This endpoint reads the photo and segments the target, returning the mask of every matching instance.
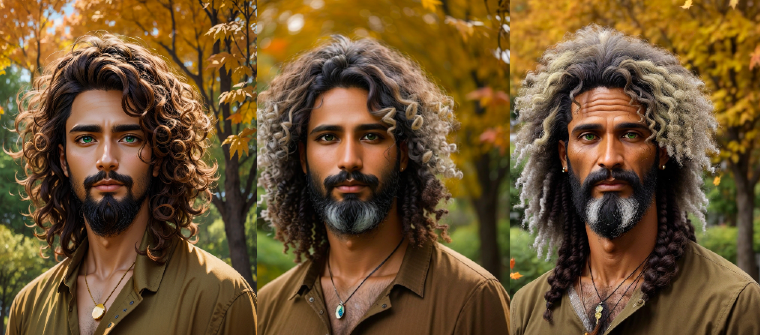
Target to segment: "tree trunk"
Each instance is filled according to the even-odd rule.
[[[492,180],[491,175],[491,157],[489,153],[483,153],[475,163],[477,172],[477,175],[481,190],[481,194],[479,198],[472,198],[472,203],[477,215],[479,223],[479,234],[481,245],[480,251],[481,265],[499,280],[500,278],[501,266],[498,242],[497,223],[497,212],[498,190],[502,176],[496,180]]]
[[[749,154],[741,154],[738,163],[731,163],[731,167],[735,178],[737,192],[736,196],[738,213],[737,218],[737,225],[738,229],[737,238],[737,266],[749,274],[753,279],[757,281],[759,276],[757,264],[753,247],[753,218],[755,194],[754,193],[755,185],[751,183],[748,173],[749,167]]]

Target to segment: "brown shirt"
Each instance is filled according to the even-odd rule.
[[[628,303],[618,316],[613,319],[605,334],[688,334],[692,335],[709,334],[760,334],[760,285],[738,267],[709,250],[693,242],[689,242],[683,256],[677,261],[679,272],[669,286],[645,302],[639,289],[635,291]],[[588,331],[573,307],[567,291],[563,296],[560,303],[553,310],[553,325],[542,318],[545,308],[544,294],[550,289],[547,279],[549,272],[520,289],[514,296],[512,307],[512,327],[514,335],[531,334],[583,334]]]
[[[217,258],[185,241],[176,239],[165,264],[160,264],[151,260],[146,256],[138,255],[133,271],[133,275],[115,298],[114,302],[100,321],[96,334],[255,334],[256,324],[256,298],[249,284],[231,267]],[[76,250],[72,256],[59,263],[26,286],[16,297],[11,307],[6,334],[80,334],[77,307],[77,278],[80,266],[88,248],[86,239]],[[149,235],[145,234],[142,241],[141,250],[147,245]]]
[[[351,333],[358,334],[507,334],[509,325],[508,295],[498,280],[479,265],[450,249],[437,243],[427,243],[421,247],[408,247],[397,276],[370,307]],[[261,319],[258,329],[259,334],[331,334],[330,323],[327,313],[332,313],[334,308],[326,308],[319,279],[324,267],[324,257],[320,257],[316,262],[307,261],[295,267],[264,287],[258,292],[262,302],[259,312]]]

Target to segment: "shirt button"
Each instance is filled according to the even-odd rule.
[[[118,319],[119,315],[117,315],[116,314],[115,319]]]
[[[387,304],[383,304],[382,307],[384,310],[387,306]]]
[[[110,328],[113,324],[114,323],[109,323],[107,327]]]
[[[132,301],[128,304],[132,305],[134,302],[135,301]]]
[[[309,302],[313,302],[314,300],[313,296],[312,298],[311,296],[309,299]]]
[[[637,303],[640,305],[642,305],[646,302],[642,299],[639,299]]]
[[[123,309],[123,312],[126,312],[127,310],[128,309]]]
[[[322,310],[320,310],[319,313],[321,315],[325,312]]]

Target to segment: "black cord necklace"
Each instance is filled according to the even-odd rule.
[[[649,255],[645,260],[641,262],[638,267],[626,277],[607,297],[603,299],[596,288],[591,269],[590,262],[588,264],[589,272],[592,282],[592,284],[597,295],[601,302],[596,306],[595,311],[596,324],[598,324],[602,316],[602,312],[603,312],[606,306],[606,301],[621,287],[623,283],[631,277],[649,258]],[[630,288],[630,284],[628,288]]]
[[[346,310],[345,305],[348,301],[358,290],[368,278],[380,268],[398,249],[402,243],[404,239],[402,238],[400,242],[390,254],[371,272],[365,277],[357,287],[349,296],[344,302],[339,295],[335,284],[334,283],[329,258],[329,254],[327,259],[328,265],[328,269],[330,276],[331,282],[333,286],[335,293],[338,298],[340,302],[335,311],[335,315],[337,319],[341,319],[345,314]]]

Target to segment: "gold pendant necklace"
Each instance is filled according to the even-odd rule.
[[[135,260],[128,270],[123,274],[121,278],[117,284],[108,296],[103,303],[98,304],[94,299],[92,295],[87,281],[87,277],[86,268],[85,269],[85,281],[88,292],[95,306],[92,311],[91,315],[94,320],[98,321],[103,318],[106,313],[106,309],[105,304],[109,300],[111,295],[113,294],[120,284],[128,272],[132,269],[135,264],[136,260]]]

